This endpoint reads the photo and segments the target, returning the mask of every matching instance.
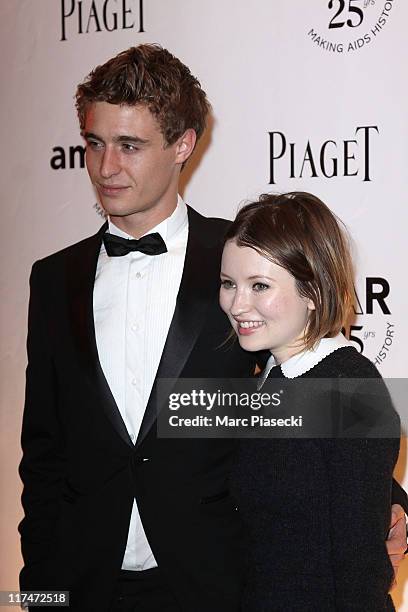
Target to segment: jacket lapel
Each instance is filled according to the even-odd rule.
[[[204,323],[208,307],[218,290],[219,285],[218,281],[221,251],[219,237],[212,237],[210,232],[209,221],[188,206],[189,232],[184,267],[175,309],[153,387],[148,402],[137,440],[136,446],[140,445],[156,420],[158,407],[157,386],[157,379],[177,379],[182,372],[201,330]]]
[[[208,307],[218,290],[218,276],[221,252],[219,237],[211,237],[209,221],[188,206],[189,232],[184,267],[175,309],[156,377],[150,396],[136,443],[136,448],[142,442],[156,420],[158,407],[157,394],[157,379],[177,379],[182,372],[204,323]],[[107,227],[106,222],[97,234],[83,241],[70,254],[67,261],[67,275],[70,318],[74,340],[84,373],[101,398],[101,405],[115,430],[129,447],[134,447],[101,367],[97,350],[93,310],[93,293],[96,270],[103,235]]]
[[[97,350],[94,322],[93,305],[93,293],[96,270],[103,235],[108,225],[105,223],[97,234],[85,240],[79,244],[77,249],[72,250],[67,262],[67,274],[69,309],[73,336],[83,371],[90,381],[92,388],[96,389],[101,397],[101,405],[114,428],[127,445],[134,447],[125,425],[101,367]]]

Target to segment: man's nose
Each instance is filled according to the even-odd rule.
[[[120,165],[118,155],[115,150],[108,147],[107,146],[102,156],[101,164],[100,173],[103,178],[109,178],[114,175],[117,175],[120,171]]]

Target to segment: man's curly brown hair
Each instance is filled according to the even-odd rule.
[[[207,98],[198,81],[184,64],[167,50],[156,44],[143,44],[126,50],[101,65],[96,67],[78,87],[76,93],[76,104],[81,130],[85,128],[85,120],[88,107],[95,102],[106,102],[118,105],[145,105],[157,120],[164,138],[166,145],[171,145],[188,129],[193,128],[198,139],[205,129],[206,119],[210,106]]]

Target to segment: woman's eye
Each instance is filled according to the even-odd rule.
[[[269,285],[265,284],[266,283],[256,282],[258,283],[254,283],[253,287],[254,291],[259,292],[269,289]]]
[[[225,289],[229,289],[234,287],[234,283],[232,281],[225,279],[223,280],[221,280],[221,287],[223,287]]]

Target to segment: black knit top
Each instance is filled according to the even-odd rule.
[[[241,514],[246,524],[248,540],[244,543],[245,569],[246,580],[242,608],[244,612],[304,612],[355,611],[373,612],[394,609],[388,591],[394,575],[385,546],[390,517],[392,472],[398,455],[399,439],[333,439],[247,439],[241,441],[231,485]],[[381,378],[375,366],[352,347],[341,347],[301,376],[317,378]],[[278,365],[270,373],[271,377],[284,376]]]

